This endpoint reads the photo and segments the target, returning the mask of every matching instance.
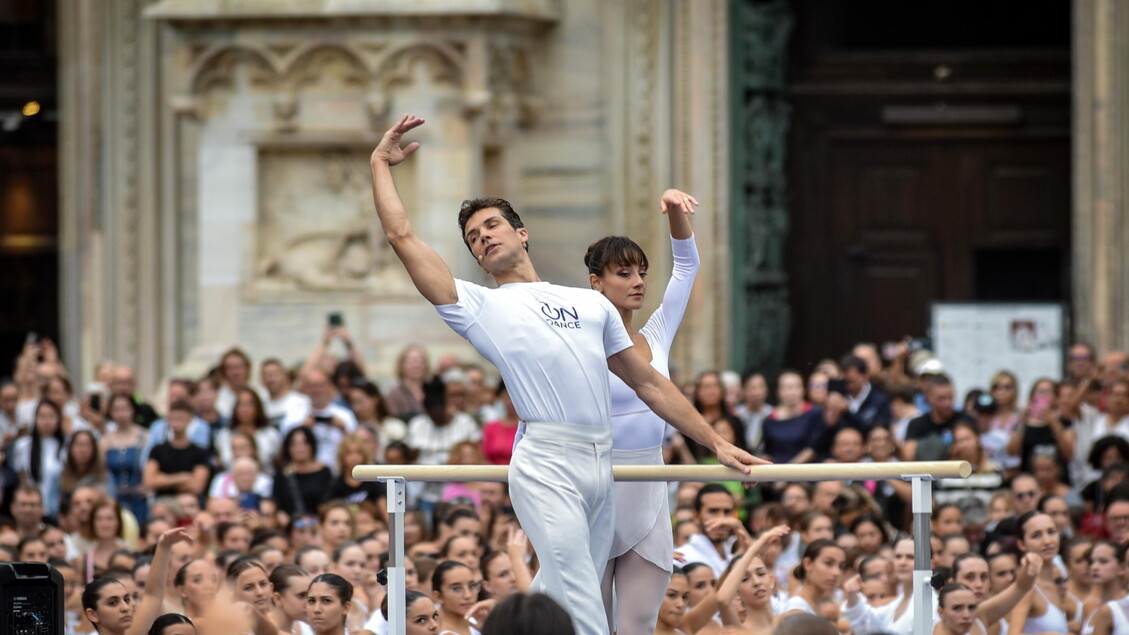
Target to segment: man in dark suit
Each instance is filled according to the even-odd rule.
[[[840,362],[847,393],[845,397],[847,401],[849,421],[865,435],[874,425],[890,425],[892,418],[890,398],[871,383],[867,363],[861,358],[854,355],[847,355]]]

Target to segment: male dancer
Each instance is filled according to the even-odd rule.
[[[401,148],[401,136],[425,122],[408,114],[387,131],[371,156],[374,199],[383,231],[420,293],[433,304],[444,321],[498,368],[527,430],[510,463],[511,499],[521,525],[529,537],[540,561],[539,585],[567,608],[581,635],[608,634],[599,585],[612,543],[614,510],[611,499],[611,443],[607,367],[628,384],[653,411],[714,452],[721,463],[748,472],[748,466],[763,462],[720,438],[673,385],[638,355],[615,307],[596,291],[551,285],[540,280],[527,253],[529,232],[507,202],[498,198],[464,201],[458,220],[466,246],[499,286],[493,290],[454,278],[444,260],[413,231],[389,170],[420,147],[414,142]]]

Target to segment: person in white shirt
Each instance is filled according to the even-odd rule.
[[[219,375],[223,383],[216,400],[216,408],[224,418],[230,419],[236,404],[238,392],[244,388],[249,388],[255,391],[265,403],[268,396],[265,390],[250,383],[252,367],[252,362],[249,356],[239,348],[231,348],[222,355],[219,367]]]
[[[703,531],[691,536],[687,544],[680,547],[675,556],[675,562],[688,563],[698,562],[708,565],[717,577],[723,575],[734,556],[734,547],[739,541],[742,548],[747,548],[750,543],[749,535],[735,514],[736,507],[734,497],[722,484],[711,483],[703,486],[695,497],[694,506],[694,520]]]
[[[1077,436],[1073,465],[1073,483],[1086,483],[1094,480],[1101,475],[1087,462],[1094,443],[1099,439],[1108,435],[1116,435],[1129,440],[1129,380],[1117,379],[1111,383],[1106,400],[1106,411],[1103,412],[1085,403],[1079,405],[1080,417],[1075,420],[1073,427]]]
[[[447,384],[437,376],[425,384],[423,405],[425,412],[412,418],[408,425],[408,431],[403,441],[418,452],[417,463],[424,465],[442,465],[448,463],[451,449],[458,443],[465,441],[480,442],[482,435],[478,425],[470,415],[457,411],[447,398]],[[419,498],[428,510],[442,499],[444,483],[425,483]]]
[[[262,382],[268,393],[268,398],[264,403],[266,410],[267,417],[275,427],[288,429],[302,422],[309,411],[310,405],[310,399],[305,395],[292,390],[292,384],[289,372],[278,359],[271,358],[263,361],[260,366],[260,375]]]
[[[297,424],[292,423],[282,430],[284,436],[292,429],[300,425],[311,427],[318,444],[316,460],[336,471],[338,446],[345,435],[353,433],[357,427],[356,418],[350,410],[333,402],[336,392],[331,379],[324,371],[315,368],[308,370],[302,380],[302,385],[311,403],[305,417]]]
[[[545,590],[571,614],[579,635],[606,635],[609,631],[598,586],[611,549],[614,509],[611,499],[611,441],[607,366],[639,394],[651,409],[715,453],[721,463],[747,472],[757,459],[721,439],[668,380],[650,366],[636,350],[614,307],[596,291],[555,286],[540,280],[528,255],[529,232],[506,200],[485,198],[464,202],[458,217],[463,240],[481,267],[500,286],[494,290],[456,279],[443,259],[413,231],[390,171],[420,146],[416,142],[400,148],[402,136],[425,122],[408,114],[387,131],[371,157],[374,197],[383,232],[421,294],[435,306],[442,319],[498,368],[525,425],[525,436],[517,445],[510,467],[511,498],[518,518],[542,561],[534,589]]]

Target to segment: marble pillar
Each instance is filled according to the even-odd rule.
[[[1074,330],[1076,338],[1091,342],[1100,351],[1129,348],[1129,241],[1129,128],[1125,125],[1129,118],[1129,5],[1119,0],[1075,0],[1073,4],[1074,102],[1074,196],[1073,247]]]

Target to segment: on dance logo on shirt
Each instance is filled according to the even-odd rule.
[[[545,302],[541,302],[541,312],[546,318],[546,323],[553,327],[567,329],[582,329],[579,319],[579,314],[575,307],[554,307]]]

